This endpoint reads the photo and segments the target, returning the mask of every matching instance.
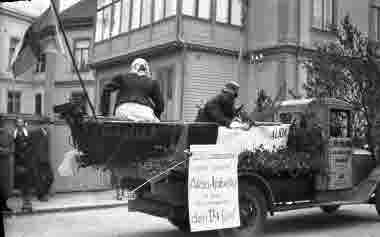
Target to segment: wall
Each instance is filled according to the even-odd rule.
[[[236,58],[232,57],[200,52],[188,52],[186,59],[186,68],[184,90],[184,121],[193,121],[195,118],[198,110],[196,106],[203,103],[220,92],[226,82],[234,79],[234,69],[236,62]],[[242,79],[246,77],[243,76]]]
[[[153,24],[151,28],[149,26],[126,33],[117,36],[110,39],[95,43],[94,48],[94,56],[92,60],[95,63],[103,60],[115,57],[126,55],[132,52],[143,49],[159,45],[170,42],[176,40],[176,17],[170,17],[160,22]]]
[[[181,53],[177,53],[164,56],[158,57],[151,59],[146,58],[149,62],[153,78],[153,79],[157,78],[157,71],[163,68],[167,67],[171,67],[174,69],[173,93],[173,100],[171,106],[172,106],[170,114],[168,120],[181,120],[180,110],[181,112],[182,76]],[[128,73],[129,69],[129,64],[119,64],[111,67],[104,68],[96,70],[96,80],[98,80],[101,87],[111,79],[118,74],[122,73]],[[102,91],[98,91],[98,95],[100,95]],[[98,108],[99,110],[99,104],[97,104]]]

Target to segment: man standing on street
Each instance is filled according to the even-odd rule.
[[[23,200],[22,209],[24,211],[32,211],[31,194],[31,189],[33,185],[33,161],[31,155],[31,140],[27,129],[24,122],[20,117],[16,121],[16,128],[14,132],[15,150],[15,171],[16,175],[19,179],[19,186],[21,190],[22,202]]]

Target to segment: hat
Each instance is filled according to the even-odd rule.
[[[237,82],[233,81],[229,81],[231,82],[226,83],[223,88],[222,91],[225,92],[233,94],[237,96],[238,94],[238,93],[240,86]]]

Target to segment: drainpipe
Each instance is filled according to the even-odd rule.
[[[180,105],[180,120],[184,120],[184,98],[185,86],[186,62],[185,64],[186,58],[186,45],[185,41],[183,37],[183,23],[182,10],[182,6],[183,0],[177,0],[177,4],[176,29],[176,40],[178,44],[179,42],[181,49],[182,47],[181,56],[181,84]]]
[[[301,5],[301,0],[297,0],[297,39],[297,43],[296,48],[297,46],[296,53],[296,89],[295,93],[298,97],[300,94],[299,88],[300,86],[300,77],[299,72],[300,74],[299,66],[299,62],[301,43],[301,10],[302,12]]]

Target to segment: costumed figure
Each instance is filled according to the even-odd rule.
[[[54,177],[50,162],[48,149],[49,147],[48,143],[49,141],[47,131],[41,127],[27,127],[25,122],[20,117],[16,121],[16,128],[14,131],[15,155],[15,167],[16,185],[20,190],[23,203],[22,208],[23,211],[32,211],[32,205],[31,201],[32,195],[32,190],[35,189],[38,200],[43,201],[48,201],[48,196],[50,188],[54,180]]]
[[[164,109],[164,101],[158,81],[152,79],[148,62],[141,58],[137,58],[132,62],[130,72],[123,75],[118,75],[111,80],[111,82],[105,85],[103,91],[101,101],[102,114],[107,116],[110,105],[110,98],[111,92],[117,91],[116,101],[114,111],[114,115],[119,118],[129,120],[135,122],[159,122],[161,114]],[[122,174],[119,174],[117,169],[112,172],[114,180],[116,184],[116,196],[118,200],[121,200],[123,193],[121,186],[122,178]]]
[[[123,75],[118,75],[111,80],[112,81],[104,86],[102,97],[102,114],[107,116],[109,109],[110,93],[114,91],[118,91],[115,108],[115,116],[121,118],[137,122],[159,122],[160,116],[164,109],[164,102],[158,81],[152,79],[149,65],[146,60],[139,58],[132,62],[130,73]]]
[[[207,101],[203,107],[199,109],[195,122],[211,122],[216,123],[220,126],[223,126],[233,128],[242,128],[247,129],[248,125],[234,120],[238,115],[239,109],[235,109],[235,101],[238,96],[240,86],[237,82],[231,81],[225,84],[225,85],[219,94]]]

